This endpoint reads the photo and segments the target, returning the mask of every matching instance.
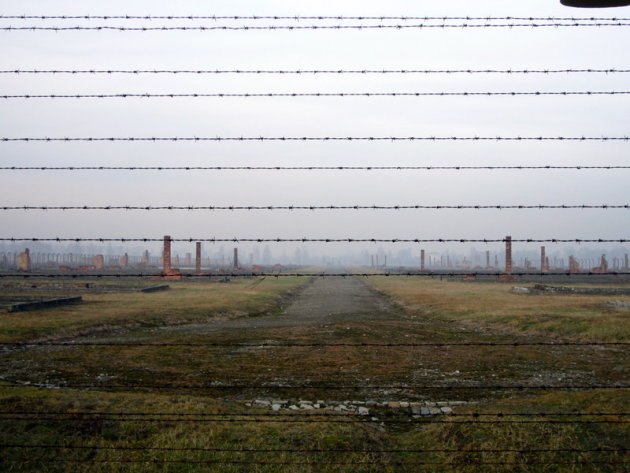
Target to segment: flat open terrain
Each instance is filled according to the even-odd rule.
[[[387,472],[428,471],[619,472],[628,467],[628,403],[630,367],[627,345],[613,345],[628,341],[628,314],[607,309],[605,296],[559,295],[527,296],[510,293],[510,285],[437,281],[426,278],[330,278],[233,281],[229,283],[177,282],[169,291],[152,294],[93,294],[82,305],[0,316],[4,342],[49,341],[71,345],[4,346],[0,367],[4,381],[0,390],[0,443],[14,471],[86,471],[124,471]]]

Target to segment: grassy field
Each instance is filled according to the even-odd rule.
[[[619,472],[629,470],[627,414],[629,389],[492,389],[496,386],[628,385],[630,363],[627,347],[577,346],[386,346],[415,343],[525,343],[556,340],[627,341],[627,315],[605,309],[606,297],[549,295],[529,296],[510,294],[508,285],[433,281],[425,278],[371,278],[365,282],[394,302],[390,310],[370,319],[339,318],[306,325],[268,324],[306,280],[283,278],[261,281],[234,281],[227,284],[173,283],[171,291],[152,294],[94,294],[83,305],[22,314],[2,314],[2,340],[55,340],[85,334],[79,341],[190,344],[186,346],[55,346],[5,351],[0,359],[0,440],[4,471],[53,472],[67,471],[196,472],[483,472]],[[342,413],[332,418],[330,410],[281,411],[293,417],[269,418],[270,410],[245,405],[249,399],[287,399],[297,404],[300,399],[333,401],[466,402],[449,415],[413,418],[409,409],[371,408],[369,416]],[[303,347],[268,346],[272,343],[325,343],[337,346]],[[224,324],[217,330],[203,329],[206,321]],[[42,389],[24,383],[38,383],[62,388]]]
[[[369,423],[351,415],[334,418],[337,423],[328,423],[329,418],[317,414],[288,423],[275,422],[261,410],[237,408],[232,404],[203,396],[47,391],[24,388],[1,396],[3,411],[67,413],[63,416],[50,416],[48,421],[17,420],[1,423],[0,436],[5,464],[12,466],[7,471],[52,472],[73,471],[108,472],[112,471],[221,472],[417,472],[457,472],[462,470],[478,472],[569,472],[625,472],[622,462],[627,461],[627,427],[614,424],[460,424],[467,418],[451,417],[406,424],[395,424],[399,417],[386,417],[383,423]],[[563,405],[565,410],[598,411],[603,404],[610,410],[622,411],[626,404],[604,392],[582,394],[548,394],[503,401],[490,406],[475,406],[474,413],[549,411]],[[201,413],[261,414],[257,416],[233,416],[229,418],[248,422],[190,421],[187,414],[198,420]],[[150,418],[134,415],[112,415],[118,412],[153,413]],[[26,449],[18,445],[37,445],[51,447]],[[463,415],[474,410],[469,407],[458,411]],[[526,420],[550,420],[534,416]],[[583,420],[578,416],[558,419]],[[512,451],[496,452],[507,447]],[[483,420],[499,420],[495,416]]]
[[[0,342],[73,337],[79,335],[115,330],[172,325],[213,320],[255,316],[270,313],[278,310],[291,293],[307,282],[306,278],[267,278],[263,279],[237,279],[228,284],[212,282],[172,281],[131,281],[126,285],[141,287],[168,283],[170,290],[152,293],[102,292],[91,293],[66,291],[59,293],[51,292],[46,295],[82,296],[84,302],[80,304],[29,312],[3,313],[0,317]],[[73,285],[95,284],[93,280],[72,280]],[[20,294],[24,292],[5,290],[3,294]],[[103,287],[107,287],[107,282],[99,282]],[[125,285],[116,280],[116,286]]]
[[[490,328],[494,330],[525,334],[537,334],[553,338],[563,338],[586,341],[626,341],[630,339],[630,314],[607,308],[607,301],[612,299],[630,301],[630,296],[545,294],[541,295],[511,294],[510,289],[515,283],[493,283],[455,282],[425,278],[382,277],[369,279],[368,283],[400,305],[408,313],[419,317],[435,315],[473,326]]]

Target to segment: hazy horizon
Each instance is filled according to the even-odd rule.
[[[337,97],[34,99],[0,99],[2,137],[312,137],[503,136],[628,137],[630,99],[627,95],[601,96]],[[627,69],[627,27],[599,27],[360,30],[120,32],[114,31],[0,32],[4,69],[518,69]],[[371,170],[35,171],[0,170],[1,206],[144,206],[429,205],[627,205],[628,169],[514,170],[448,170]],[[2,210],[2,238],[206,238],[500,239],[507,235],[522,239],[629,239],[628,209],[426,210],[213,211],[203,210],[106,211]],[[628,141],[346,142],[0,142],[0,166],[623,166],[627,166]],[[628,91],[628,74],[579,74],[260,74],[92,75],[0,74],[3,94],[419,92]],[[570,9],[553,0],[522,2],[489,1],[409,2],[348,1],[334,7],[315,2],[215,2],[205,6],[195,2],[137,1],[132,4],[118,0],[98,5],[26,0],[3,14],[337,15],[603,17],[627,15],[628,9]],[[403,245],[381,244],[394,255],[402,249],[469,254],[473,246],[479,251],[503,252],[502,244]],[[0,26],[41,25],[144,25],[148,22],[92,20],[0,20]],[[319,257],[378,250],[373,244],[308,244],[309,252]],[[152,21],[148,26],[227,24],[308,24],[304,21]],[[301,244],[269,244],[274,255],[291,257]],[[613,252],[620,244],[595,245],[598,252]],[[566,246],[547,244],[547,251],[566,254]],[[535,252],[541,244],[522,245],[514,250]],[[245,255],[254,249],[243,245]]]

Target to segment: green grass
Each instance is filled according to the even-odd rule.
[[[380,450],[388,444],[388,436],[370,427],[358,423],[336,424],[315,423],[311,424],[191,422],[124,422],[117,420],[105,420],[96,416],[86,416],[78,422],[48,421],[34,421],[0,422],[0,443],[7,444],[49,445],[58,446],[145,447],[239,449],[349,449]],[[340,462],[362,462],[379,456],[375,454],[295,453],[281,452],[267,453],[152,451],[46,449],[3,448],[4,461],[16,467],[11,471],[34,472],[87,471],[94,472],[124,471],[139,472],[156,471],[165,472],[275,472],[279,471],[306,472],[322,471],[391,472],[397,470],[380,466],[354,466],[350,469],[334,465],[281,465],[281,463]],[[9,394],[0,391],[0,402],[3,411],[101,412],[204,413],[243,413],[242,405],[229,404],[205,397],[200,397],[147,394],[127,394],[68,392],[48,392],[25,388]],[[60,459],[73,460],[145,460],[159,463],[122,464],[56,463]],[[184,460],[218,462],[215,464],[159,464],[160,460]],[[224,462],[274,462],[270,465],[231,464]],[[18,463],[22,459],[37,460],[29,463]]]
[[[85,302],[79,304],[35,311],[0,314],[0,338],[1,342],[71,337],[83,334],[144,327],[154,327],[212,320],[256,316],[278,310],[291,292],[308,282],[308,278],[268,278],[264,279],[240,279],[227,283],[179,281],[167,281],[171,290],[152,293],[79,293]],[[130,281],[130,285],[138,284]]]
[[[213,382],[252,384],[264,383],[373,385],[400,384],[504,385],[513,384],[628,384],[628,349],[619,347],[302,347],[42,347],[6,353],[0,359],[0,370],[5,380],[77,384],[104,384],[100,390],[15,388],[0,384],[0,411],[204,413],[244,413],[244,399],[263,398],[345,400],[469,400],[478,404],[454,408],[456,413],[627,412],[628,389],[574,391],[568,390],[382,390],[248,389],[230,390],[192,389]],[[507,471],[543,473],[622,472],[627,465],[596,463],[629,461],[623,452],[500,452],[472,453],[464,450],[628,448],[628,424],[457,424],[468,417],[441,417],[447,421],[409,424],[349,423],[305,423],[127,422],[86,415],[74,423],[45,420],[0,421],[0,443],[67,446],[269,449],[369,450],[365,453],[303,452],[258,453],[83,449],[28,449],[0,447],[0,471],[41,472],[269,472],[368,472],[495,473]],[[227,284],[171,281],[171,291],[151,294],[94,294],[82,305],[31,313],[3,315],[0,326],[5,340],[51,339],[83,333],[124,329],[124,333],[108,332],[106,340],[140,340],[152,343],[213,343],[258,344],[271,341],[301,343],[528,342],[558,340],[628,341],[627,315],[606,310],[604,296],[523,296],[509,293],[509,285],[447,282],[387,277],[367,280],[398,304],[400,308],[373,320],[347,320],[300,326],[259,326],[254,318],[250,328],[229,328],[205,333],[152,328],[177,324],[275,313],[307,279],[267,279],[259,283],[241,280]],[[169,390],[107,389],[107,384],[171,385]],[[143,463],[63,463],[57,460],[137,460]],[[397,450],[452,450],[456,452],[382,453],[378,451]],[[581,417],[530,417],[515,420],[585,419]],[[384,412],[372,411],[380,420],[399,419]],[[164,460],[224,463],[160,463]],[[626,417],[609,416],[604,420],[630,420]],[[485,420],[506,420],[498,417],[481,417]],[[511,464],[474,465],[495,462]]]
[[[171,415],[156,422],[124,421],[101,415],[78,415],[82,412],[151,412],[154,420],[158,413],[245,413],[243,405],[204,397],[146,394],[51,391],[23,388],[9,392],[0,391],[0,403],[3,412],[50,412],[73,414],[74,422],[47,419],[0,422],[0,442],[4,445],[48,445],[45,449],[9,447],[1,448],[5,464],[15,467],[10,471],[32,472],[90,471],[179,472],[409,472],[422,471],[452,473],[462,471],[462,466],[447,465],[455,462],[469,465],[465,470],[477,473],[510,471],[525,472],[621,472],[621,465],[559,465],[553,464],[598,461],[618,462],[628,461],[623,452],[533,452],[529,453],[503,452],[472,453],[465,450],[538,449],[627,449],[628,427],[624,424],[458,424],[469,417],[437,417],[432,421],[407,424],[350,422],[346,423],[276,423],[174,422]],[[457,408],[456,413],[552,412],[577,410],[584,412],[624,411],[626,393],[591,392],[587,393],[554,393]],[[143,450],[143,447],[176,449],[197,448],[228,450],[258,449],[267,450],[326,450],[326,452],[216,452]],[[481,420],[583,420],[584,417],[482,417]],[[549,465],[496,465],[470,466],[480,462],[543,462]],[[65,463],[58,460],[83,461],[111,461],[115,463]],[[106,447],[110,449],[63,449],[64,446]],[[206,464],[160,463],[165,461],[217,462]],[[408,452],[411,450],[455,450],[451,452]],[[335,452],[330,450],[368,450],[359,453]],[[228,462],[259,462],[263,464],[232,464]],[[142,462],[121,464],[115,462],[129,460]],[[348,415],[341,420],[362,420]],[[250,408],[247,412],[254,413],[266,412]],[[440,464],[420,466],[419,462]],[[270,420],[263,416],[249,419]],[[614,415],[605,420],[618,420]],[[316,416],[310,420],[326,420]]]

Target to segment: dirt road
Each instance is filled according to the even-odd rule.
[[[179,326],[160,327],[152,331],[160,333],[205,333],[233,329],[257,329],[291,327],[307,325],[322,325],[333,322],[382,319],[394,316],[394,308],[380,295],[366,285],[357,277],[328,277],[316,279],[300,292],[280,314],[251,318],[221,321],[211,321],[204,323]]]

